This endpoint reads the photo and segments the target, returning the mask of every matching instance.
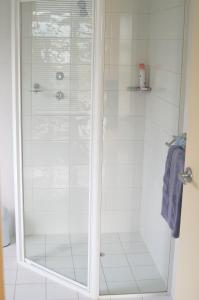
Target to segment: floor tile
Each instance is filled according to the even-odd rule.
[[[18,285],[16,286],[15,295],[15,300],[36,300],[44,300],[45,298],[45,286],[44,284],[40,285],[34,284],[28,284],[24,285]]]
[[[167,290],[161,278],[150,254],[146,253],[147,249],[140,236],[139,233],[108,233],[102,235],[102,251],[106,255],[101,257],[100,286],[100,295],[137,293],[138,289],[143,293],[161,292]],[[88,259],[87,255],[88,247],[86,241],[88,235],[75,235],[69,236],[73,243],[69,244],[70,241],[67,235],[32,236],[27,236],[27,244],[33,256],[29,258],[38,263],[45,266],[47,261],[47,267],[66,277],[79,282],[85,285],[87,284],[87,263]],[[6,300],[22,300],[29,299],[45,300],[46,293],[45,286],[47,286],[47,300],[70,300],[77,299],[77,294],[70,290],[58,285],[50,280],[43,277],[20,266],[17,268],[15,253],[15,244],[4,249],[5,264],[4,268],[6,271],[5,275],[6,287]],[[17,282],[16,289],[16,299],[13,298],[14,294],[15,282]],[[79,300],[90,300],[80,294]],[[46,246],[47,257],[43,252]],[[42,251],[43,256],[38,256]],[[138,296],[138,300],[143,299]],[[48,243],[45,242],[48,237]],[[32,294],[33,287],[35,288]]]
[[[142,241],[141,235],[137,232],[131,232],[127,233],[121,233],[119,234],[120,238],[121,241],[124,242],[137,242]]]
[[[47,300],[77,300],[78,298],[78,294],[75,292],[67,288],[55,283],[51,283],[46,285],[47,293]]]
[[[29,257],[28,259],[34,262],[35,263],[36,263],[42,266],[46,266],[46,260],[45,256],[41,257]]]
[[[109,292],[112,295],[132,294],[138,294],[139,292],[139,290],[135,282],[130,281],[128,282],[109,282],[107,283]]]
[[[63,269],[73,268],[73,261],[72,256],[68,256],[66,257],[46,257],[46,266],[49,268],[55,270],[64,268]]]
[[[73,260],[75,269],[78,268],[76,269],[81,268],[88,268],[88,257],[86,256],[73,256]]]
[[[45,256],[45,243],[36,243],[32,244],[32,243],[30,244],[26,244],[25,247],[25,253],[26,257],[40,257]]]
[[[135,266],[141,266],[154,265],[154,262],[152,258],[149,254],[130,254],[126,256],[128,257],[127,258],[129,262],[129,263],[132,267]]]
[[[99,286],[100,290],[100,295],[108,295],[109,293],[107,285],[105,280],[100,280],[100,288]]]
[[[50,243],[49,244],[65,245],[69,245],[70,243],[69,235],[59,235],[53,234],[55,235],[51,234],[53,235],[46,235],[46,244]]]
[[[116,243],[120,242],[119,235],[118,233],[105,233],[101,234],[101,244],[106,243]]]
[[[51,257],[60,257],[71,256],[71,247],[69,245],[59,244],[52,244],[48,243],[47,245],[46,243],[46,256]]]
[[[5,285],[5,300],[14,300],[14,297],[15,285]]]
[[[119,255],[106,255],[103,257],[101,257],[101,260],[103,267],[121,267],[128,266],[128,262],[125,255],[121,254]]]
[[[88,255],[88,244],[72,244],[72,254],[75,255]]]
[[[148,250],[145,244],[146,243],[140,242],[123,242],[122,245],[124,249],[125,253],[129,254],[133,254],[146,253],[148,252]]]
[[[109,254],[122,254],[124,251],[121,244],[119,242],[117,243],[105,243],[101,245],[101,252],[105,253],[106,255]]]
[[[40,275],[35,272],[34,272],[20,268],[17,273],[17,284],[36,284],[36,283],[40,284],[44,284],[45,282],[45,277]]]
[[[145,280],[137,281],[137,283],[141,292],[144,293],[161,292],[163,292],[167,290],[167,288],[164,282],[162,282],[164,281],[159,279],[157,280]]]
[[[76,281],[84,285],[88,285],[87,284],[88,270],[86,269],[75,269],[75,271]]]
[[[104,271],[106,282],[117,282],[126,281],[130,281],[134,280],[133,277],[133,276],[129,267],[122,267],[118,268],[105,268],[103,269]]]
[[[136,280],[159,279],[160,277],[160,275],[156,267],[154,266],[136,266],[132,268],[134,276]]]
[[[63,276],[72,280],[75,280],[75,275],[74,268],[69,268],[67,269],[58,269],[54,270],[55,272]],[[49,283],[52,283],[52,280],[51,280],[47,278],[46,277],[46,281]]]

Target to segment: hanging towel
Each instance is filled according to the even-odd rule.
[[[168,224],[172,232],[172,236],[175,238],[179,238],[180,229],[181,209],[182,205],[182,201],[183,185],[179,178],[179,174],[184,171],[185,155],[185,149],[179,146],[175,145],[170,147],[167,158],[165,170],[163,190],[163,194],[162,209],[161,213],[164,218]]]

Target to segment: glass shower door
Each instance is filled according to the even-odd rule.
[[[58,0],[38,0],[38,1],[21,2],[21,65],[22,81],[21,85],[22,97],[21,113],[22,117],[23,188],[24,222],[25,258],[45,268],[74,281],[87,286],[88,270],[88,238],[90,175],[91,160],[90,156],[92,105],[92,93],[91,84],[92,78],[93,34],[93,0],[80,1]]]

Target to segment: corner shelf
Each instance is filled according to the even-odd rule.
[[[133,87],[129,86],[128,88],[127,86],[127,90],[130,92],[151,92],[152,90],[152,88],[151,87],[147,87],[143,89],[142,89],[139,87]]]

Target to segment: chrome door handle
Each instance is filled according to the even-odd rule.
[[[179,174],[179,178],[181,182],[185,185],[192,182],[193,180],[193,175],[192,170],[189,166],[183,173]]]

